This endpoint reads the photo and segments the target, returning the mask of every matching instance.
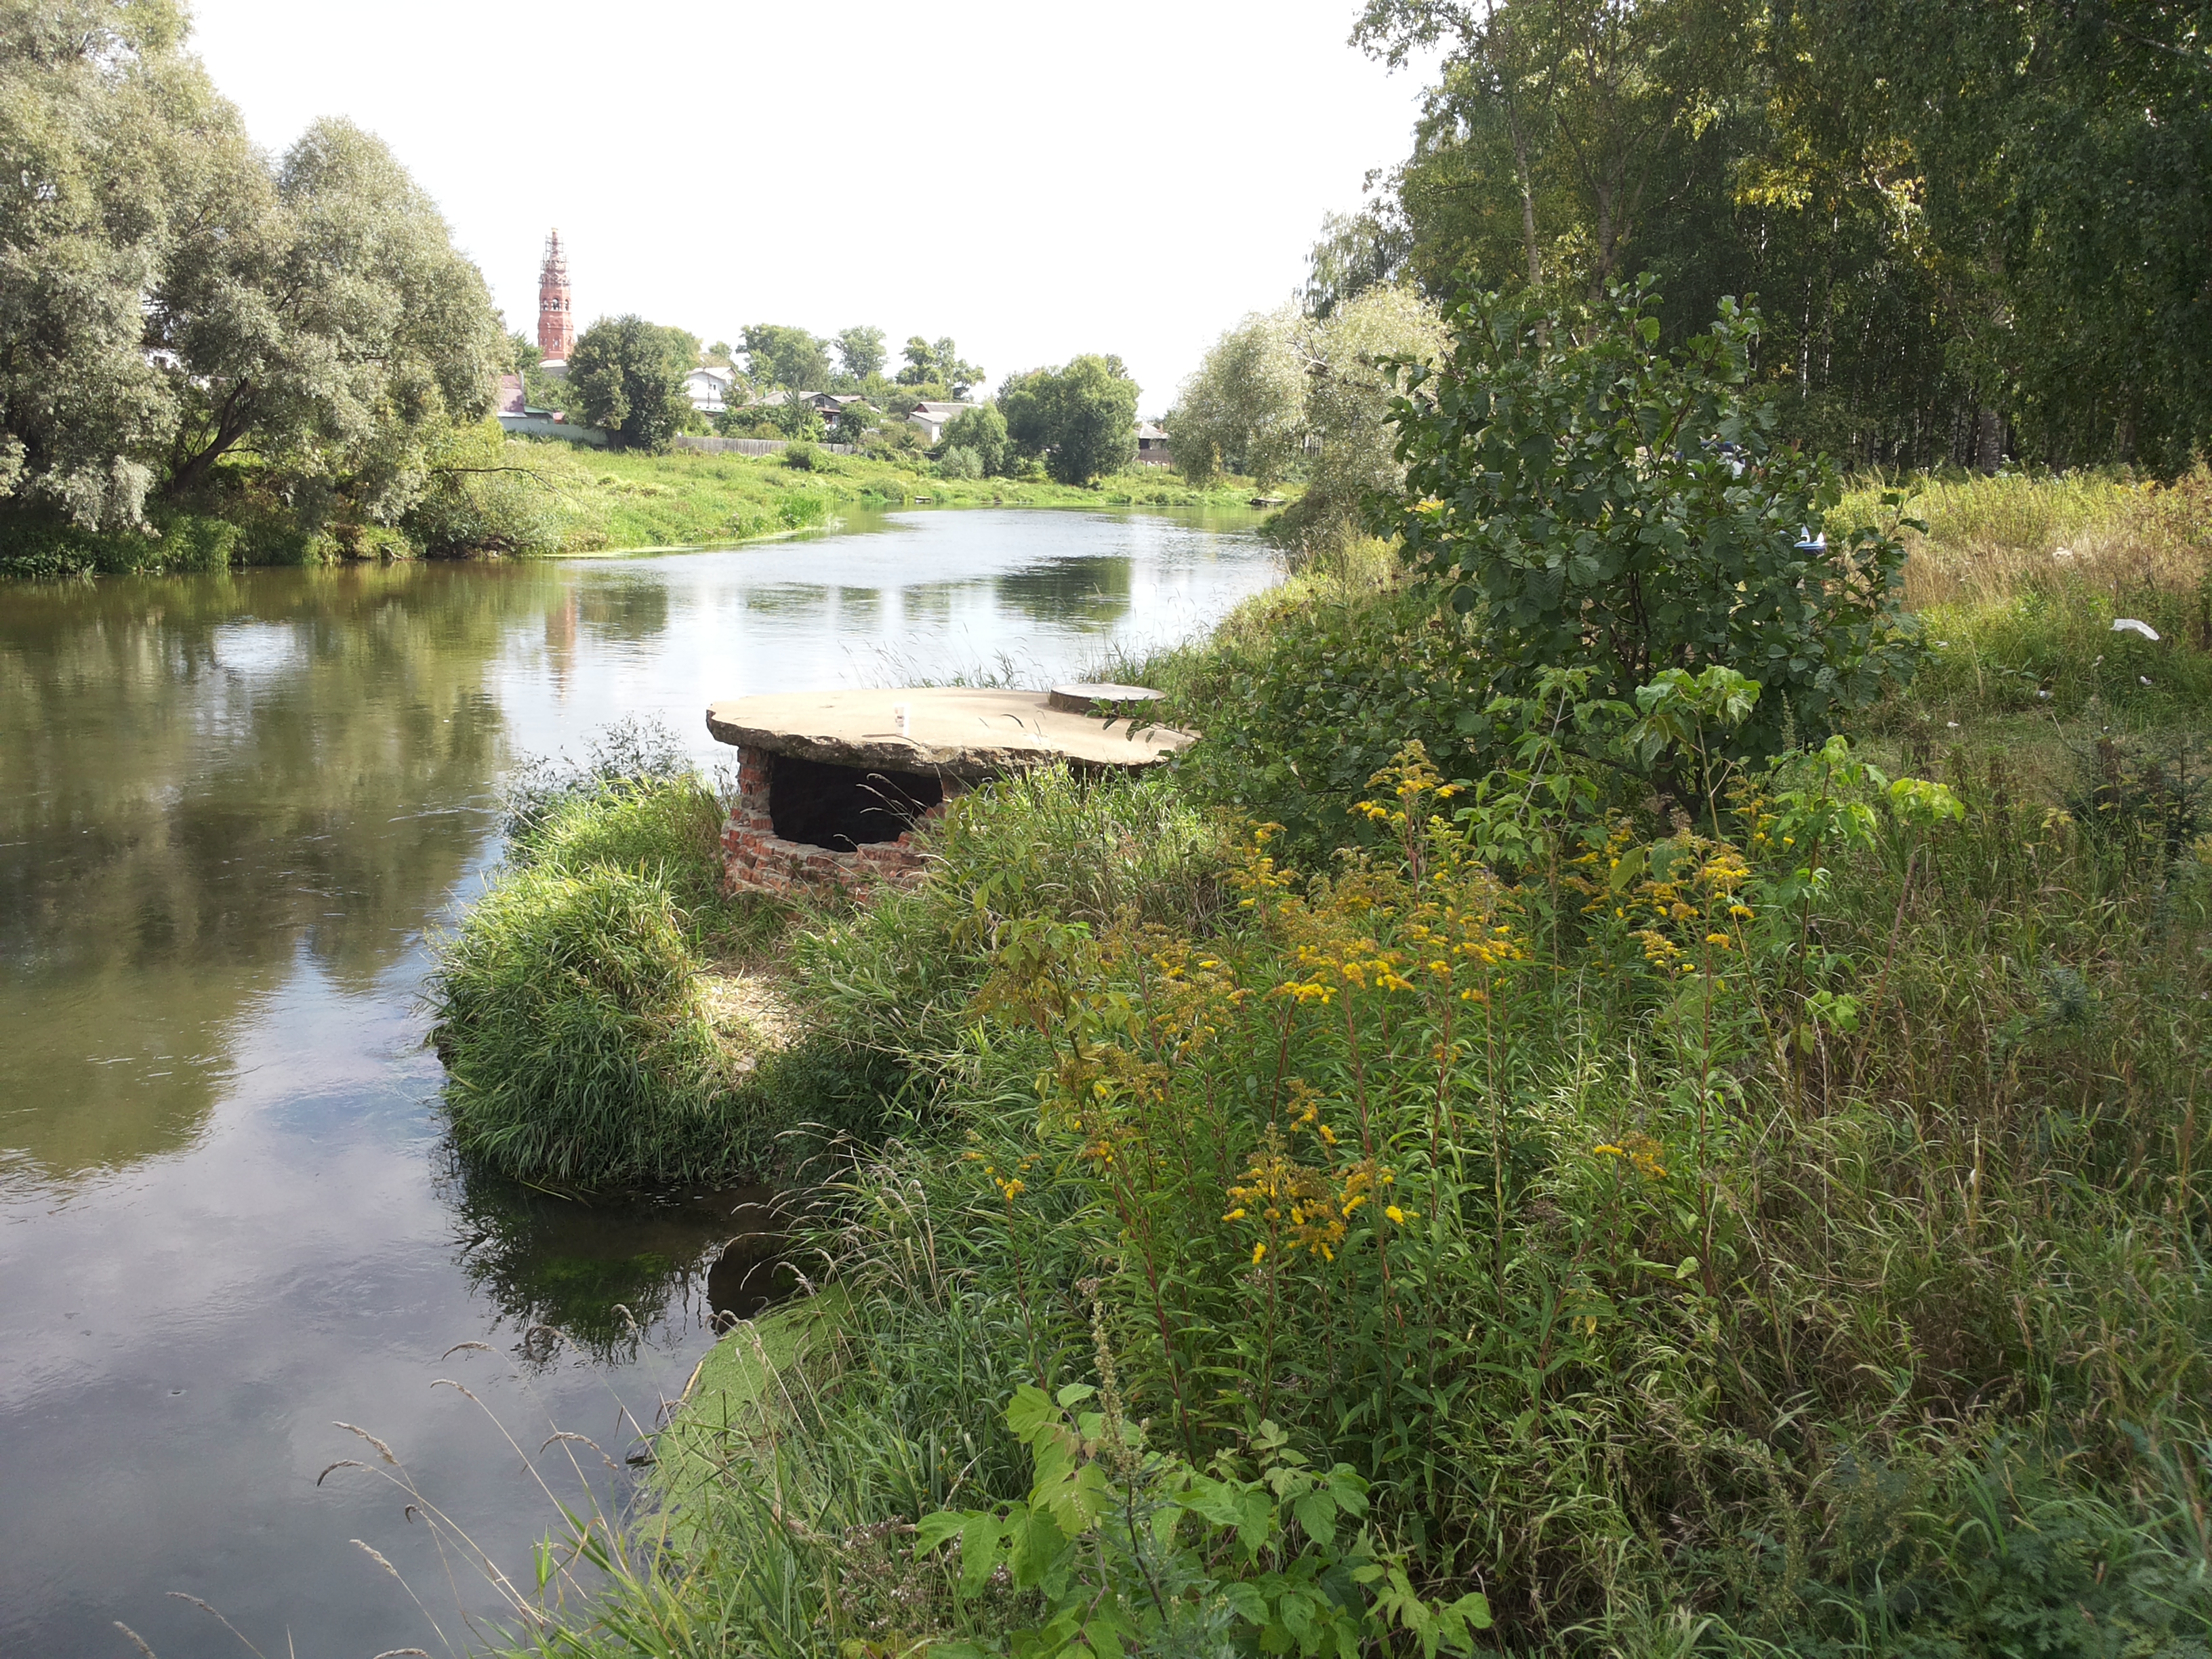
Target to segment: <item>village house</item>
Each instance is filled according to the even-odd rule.
[[[713,414],[723,412],[727,407],[731,392],[743,384],[742,378],[736,370],[726,365],[708,364],[694,368],[685,378],[685,392],[694,409],[703,413]]]
[[[1137,427],[1137,464],[1160,466],[1171,466],[1168,435],[1164,428],[1157,423],[1139,421]]]
[[[944,428],[960,414],[983,405],[969,402],[927,400],[918,404],[912,412],[906,416],[908,422],[921,428],[927,444],[933,447],[942,441]]]

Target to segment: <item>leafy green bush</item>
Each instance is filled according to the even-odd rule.
[[[939,477],[951,479],[976,479],[984,476],[984,467],[975,450],[954,445],[946,449],[938,464]]]
[[[1260,600],[1188,662],[1167,665],[1171,720],[1202,732],[1204,740],[1176,763],[1179,780],[1199,799],[1231,807],[1254,821],[1280,823],[1296,855],[1311,860],[1369,831],[1351,812],[1373,776],[1408,739],[1422,741],[1441,763],[1462,772],[1474,765],[1466,745],[1481,705],[1463,682],[1468,671],[1464,624],[1414,593],[1315,592],[1309,586]]]
[[[1495,695],[1523,697],[1548,668],[1592,668],[1591,696],[1620,702],[1664,670],[1727,666],[1766,687],[1758,715],[1731,738],[1733,756],[1771,756],[1796,738],[1819,739],[1911,676],[1917,654],[1898,608],[1905,550],[1893,523],[1838,530],[1832,544],[1813,540],[1841,493],[1832,466],[1774,441],[1775,410],[1750,382],[1759,319],[1725,301],[1712,331],[1670,354],[1659,350],[1658,297],[1648,279],[1633,292],[1615,291],[1585,315],[1492,295],[1463,301],[1449,316],[1453,348],[1443,363],[1409,362],[1393,412],[1407,468],[1405,497],[1376,503],[1376,528],[1401,538],[1411,568],[1472,620],[1471,655]]]
[[[796,439],[790,441],[781,453],[783,464],[791,469],[811,471],[817,470],[821,465],[823,453],[811,441]]]

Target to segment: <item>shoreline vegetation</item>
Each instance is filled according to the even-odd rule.
[[[1575,804],[1593,769],[1549,740],[1563,704],[1475,782],[1462,632],[1386,544],[1357,543],[1248,602],[1203,641],[1103,671],[1158,687],[1205,739],[1171,769],[1133,781],[1037,773],[978,789],[931,829],[928,878],[864,906],[738,907],[808,1078],[748,1098],[746,1173],[783,1182],[811,1294],[734,1328],[694,1373],[638,1514],[586,1515],[516,1620],[522,1653],[1059,1653],[1105,1608],[1130,1649],[1336,1652],[1488,1647],[1646,1654],[1978,1654],[2035,1629],[2053,1654],[2187,1653],[2212,1630],[2212,1577],[2202,1534],[2212,1434],[2200,1088],[2212,1018],[2212,839],[2202,747],[2212,694],[2212,478],[2154,487],[2116,477],[1918,479],[1900,575],[1926,658],[1823,745],[1726,759],[1726,702],[1692,688],[1672,729],[1707,757],[1705,805]],[[1879,480],[1829,509],[1831,538],[1897,516]],[[588,815],[632,812],[635,782],[601,782]],[[661,866],[671,895],[716,875],[700,837],[686,874]],[[610,832],[610,868],[644,862]]]
[[[823,527],[843,508],[891,511],[919,503],[939,507],[1160,507],[1251,513],[1249,483],[1229,478],[1195,487],[1166,469],[1139,468],[1085,485],[1063,485],[1041,477],[937,477],[863,456],[842,457],[809,444],[769,457],[588,449],[556,440],[516,439],[479,432],[465,464],[477,470],[453,474],[453,486],[392,532],[371,536],[301,535],[280,514],[265,520],[155,510],[153,535],[137,530],[87,532],[54,524],[11,538],[0,554],[0,575],[47,579],[92,574],[179,574],[245,566],[288,566],[421,558],[556,556],[727,547]]]

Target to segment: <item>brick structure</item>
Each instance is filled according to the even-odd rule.
[[[545,244],[540,276],[539,310],[537,341],[543,360],[565,362],[573,353],[575,337],[568,275],[563,247],[556,228],[550,232]]]
[[[860,897],[883,883],[905,884],[918,879],[926,864],[917,834],[957,795],[988,780],[1060,762],[1086,770],[1133,770],[1157,763],[1191,742],[1191,734],[1145,723],[1139,713],[1159,696],[1141,688],[1085,684],[1042,692],[937,688],[765,695],[714,704],[706,716],[711,735],[738,750],[738,792],[722,836],[726,885],[732,890],[783,894],[805,889],[841,888]]]
[[[905,884],[918,879],[924,865],[913,828],[889,841],[862,842],[848,851],[786,839],[777,834],[771,803],[771,784],[777,757],[764,750],[739,746],[737,798],[722,830],[726,883],[730,890],[783,894],[793,890],[835,885],[861,897],[879,883]],[[924,809],[911,820],[917,826],[943,813],[945,804],[964,787],[956,780],[946,780],[944,798]]]

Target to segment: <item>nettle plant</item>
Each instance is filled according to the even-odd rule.
[[[1901,496],[1886,496],[1887,522],[1826,538],[1823,520],[1841,491],[1832,465],[1777,441],[1772,402],[1753,385],[1759,315],[1725,301],[1711,331],[1669,352],[1659,348],[1658,295],[1649,278],[1585,310],[1548,309],[1526,296],[1476,295],[1451,311],[1452,349],[1438,363],[1397,362],[1402,390],[1391,411],[1407,471],[1404,498],[1374,504],[1374,528],[1398,538],[1412,569],[1473,622],[1470,657],[1496,696],[1527,698],[1548,670],[1587,669],[1586,696],[1622,702],[1673,669],[1693,675],[1720,665],[1759,680],[1765,695],[1727,739],[1731,758],[1758,758],[1826,737],[1845,713],[1867,707],[1917,667],[1917,635],[1901,611]],[[1677,775],[1678,750],[1655,757],[1661,787],[1678,793],[1701,787]]]
[[[1410,1583],[1403,1560],[1375,1551],[1361,1521],[1368,1510],[1368,1483],[1341,1462],[1325,1471],[1310,1466],[1272,1422],[1258,1425],[1245,1459],[1224,1452],[1208,1474],[1146,1446],[1145,1425],[1128,1421],[1101,1339],[1102,1388],[1069,1383],[1052,1396],[1033,1385],[1019,1389],[1006,1413],[1009,1426],[1030,1451],[1035,1477],[1029,1499],[924,1516],[915,1530],[917,1557],[957,1540],[961,1598],[975,1599],[1000,1577],[1016,1592],[1033,1592],[1044,1616],[1038,1624],[1009,1632],[1005,1650],[1017,1659],[1079,1655],[1115,1659],[1125,1652],[1244,1650],[1352,1659],[1399,1630],[1430,1659],[1441,1650],[1471,1655],[1474,1632],[1492,1624],[1487,1601],[1477,1591],[1443,1602],[1423,1598]],[[929,1648],[939,1659],[981,1659],[990,1650],[967,1642],[938,1643]]]

